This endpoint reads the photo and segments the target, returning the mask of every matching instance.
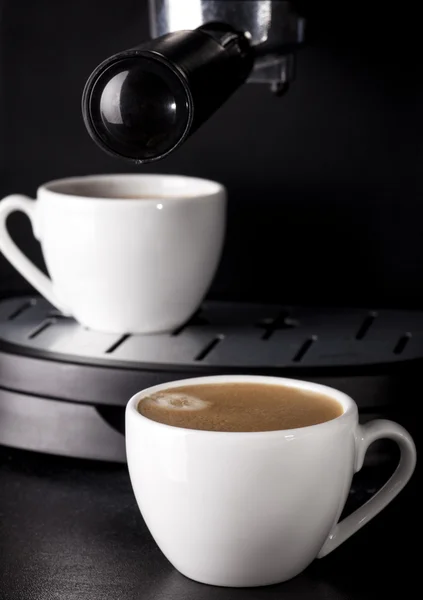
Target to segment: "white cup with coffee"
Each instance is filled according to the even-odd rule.
[[[226,190],[220,183],[180,175],[128,175],[104,175],[69,178],[44,184],[38,189],[36,201],[21,195],[12,195],[0,201],[0,249],[13,266],[49,301],[60,311],[71,316],[88,328],[117,334],[162,332],[169,331],[186,321],[202,301],[214,277],[221,255],[225,232]],[[24,212],[30,219],[35,237],[40,241],[50,279],[31,262],[14,243],[6,227],[7,216],[16,211]]]
[[[183,575],[200,582],[219,586],[248,587],[281,583],[299,574],[316,558],[324,557],[358,530],[391,502],[410,479],[416,464],[416,451],[412,438],[402,426],[389,420],[375,420],[363,426],[359,424],[357,406],[350,397],[332,388],[302,381],[260,376],[212,376],[167,383],[141,391],[130,400],[126,409],[126,447],[130,477],[137,502],[147,526],[165,556]],[[381,490],[356,511],[339,521],[351,484],[353,474],[361,469],[368,446],[381,438],[393,439],[400,448],[401,456],[398,468]]]

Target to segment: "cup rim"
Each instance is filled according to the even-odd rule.
[[[94,174],[61,178],[49,181],[40,185],[37,191],[37,197],[41,194],[46,197],[53,197],[70,198],[73,202],[81,200],[93,200],[110,204],[118,200],[120,204],[127,202],[133,205],[141,202],[146,205],[161,203],[177,203],[222,196],[227,192],[224,185],[214,180],[186,175],[167,173],[113,173],[111,174]],[[147,193],[141,199],[120,197],[116,194],[112,196],[79,194],[74,192],[65,192],[68,186],[83,184],[93,184],[114,181],[130,182],[137,180],[141,182],[154,179],[172,181],[186,184],[186,196],[183,189],[179,196],[164,196],[159,199],[155,197],[149,198]]]
[[[341,425],[353,417],[358,415],[358,407],[352,398],[343,392],[332,387],[304,380],[281,377],[254,375],[211,375],[171,381],[146,388],[138,392],[131,397],[126,406],[126,415],[139,420],[145,424],[159,429],[170,430],[174,433],[198,435],[243,437],[242,436],[256,437],[282,436],[290,439],[308,434],[318,428],[322,431],[328,428]],[[260,383],[307,390],[323,394],[332,398],[340,404],[344,410],[342,414],[335,418],[325,422],[303,427],[279,430],[246,432],[230,432],[210,430],[200,430],[178,427],[157,422],[143,416],[137,409],[139,401],[145,396],[159,391],[177,387],[203,384],[226,383],[237,383]]]

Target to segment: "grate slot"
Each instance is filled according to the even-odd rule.
[[[175,337],[181,334],[185,329],[188,325],[188,323],[184,323],[174,330],[171,334],[172,337]]]
[[[49,318],[45,320],[28,335],[28,339],[33,339],[37,337],[43,332],[53,325],[56,321],[56,319],[54,318]]]
[[[205,318],[202,314],[202,310],[200,307],[188,321],[181,325],[172,332],[171,335],[173,337],[180,335],[183,331],[189,327],[199,327],[207,325],[211,325],[210,324],[209,320]]]
[[[220,334],[214,338],[211,342],[207,344],[201,352],[195,357],[195,361],[201,361],[205,359],[216,347],[224,338],[224,334]]]
[[[402,354],[409,342],[412,336],[412,335],[409,331],[399,338],[399,339],[397,343],[394,348],[393,352],[397,355]]]
[[[356,337],[357,340],[361,340],[366,336],[373,324],[378,315],[379,314],[375,311],[371,311],[365,318],[357,332]]]
[[[34,300],[29,300],[31,301],[27,301],[21,305],[10,314],[6,319],[10,321],[15,319],[26,311],[34,305]]]
[[[275,331],[282,330],[290,329],[294,328],[298,326],[298,322],[291,318],[290,317],[290,311],[283,309],[274,319],[270,319],[266,318],[261,320],[256,326],[265,329],[261,337],[262,340],[268,340],[274,335]]]
[[[111,354],[117,350],[123,343],[131,337],[129,334],[125,334],[118,338],[116,342],[111,345],[105,352],[107,354]]]
[[[305,356],[312,346],[317,340],[318,339],[316,335],[313,335],[303,343],[303,344],[295,355],[293,359],[293,362],[301,362]]]
[[[52,311],[47,315],[49,319],[50,318],[62,321],[73,321],[72,317],[64,315],[64,314],[58,312]]]

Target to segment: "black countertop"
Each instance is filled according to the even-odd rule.
[[[190,581],[175,571],[157,548],[144,524],[134,500],[125,466],[81,461],[0,448],[0,600],[241,600],[255,599],[350,600],[369,598],[383,598],[394,591],[413,594],[412,590],[420,581],[416,555],[412,546],[421,524],[417,504],[417,472],[408,486],[389,507],[341,547],[324,559],[316,561],[301,575],[281,585],[247,590],[210,587]],[[369,466],[357,476],[348,503],[347,512],[363,501],[387,475]]]

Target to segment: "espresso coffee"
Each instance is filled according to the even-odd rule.
[[[123,194],[116,196],[103,196],[106,198],[110,198],[120,200],[140,200],[138,201],[147,200],[163,201],[170,200],[175,200],[184,198],[184,196],[164,196],[149,194],[151,195],[129,195]]]
[[[218,384],[202,384],[177,387],[157,392],[141,399],[138,404],[139,413],[150,420],[176,427],[201,430],[228,432],[253,432],[292,429],[318,424],[334,419],[343,413],[343,407],[330,397],[298,388],[278,385],[254,383],[220,383]]]
[[[73,193],[65,194],[63,191],[63,195],[72,196],[76,196],[84,198],[96,198],[100,200],[155,200],[158,202],[169,200],[179,200],[187,196],[167,196],[156,194],[124,194],[126,193],[119,194],[111,192],[102,191],[101,195],[97,196],[93,193],[88,190],[77,194],[78,193],[72,194]]]

